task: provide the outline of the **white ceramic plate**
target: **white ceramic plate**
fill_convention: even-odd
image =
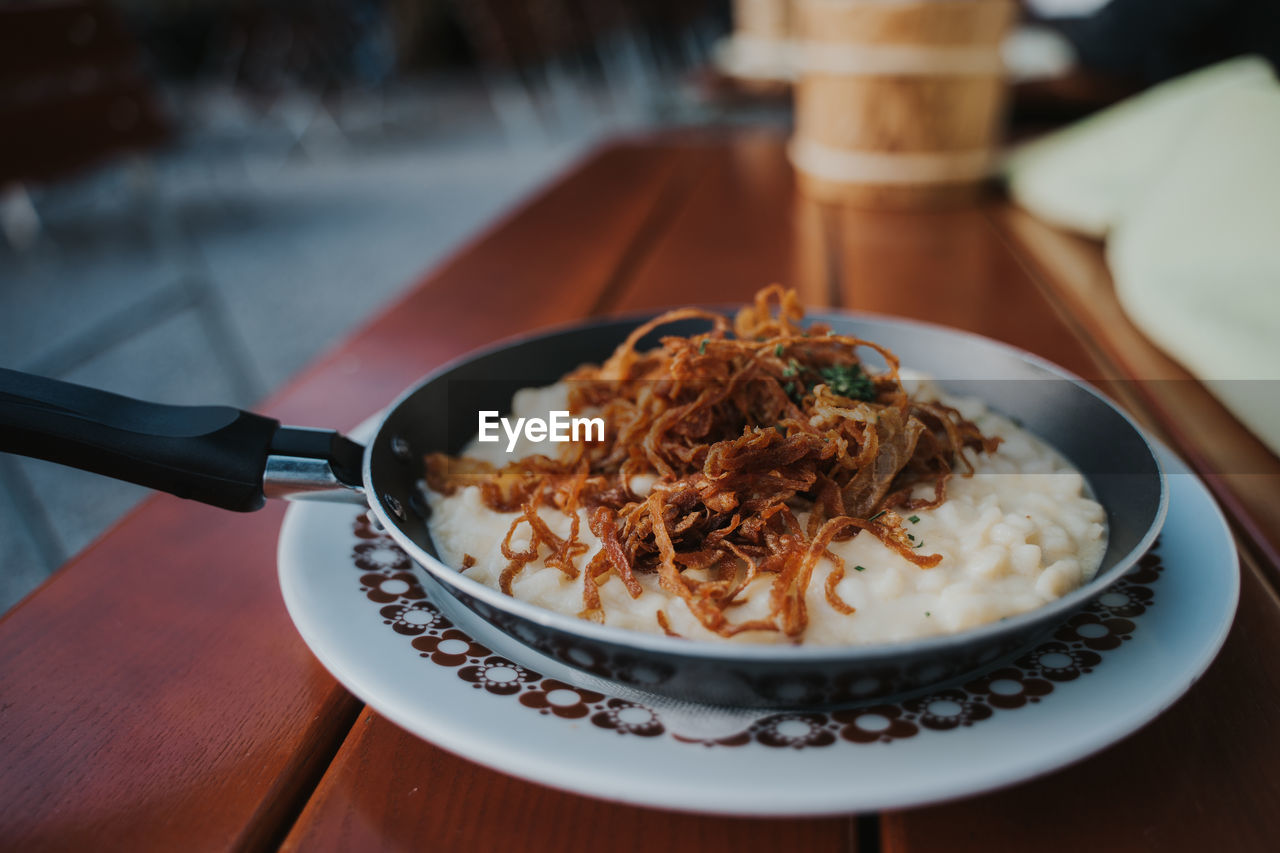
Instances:
[[[431,602],[431,580],[350,506],[299,503],[288,511],[279,542],[279,573],[286,606],[304,640],[339,681],[383,716],[430,742],[497,770],[569,791],[629,803],[699,812],[748,815],[817,815],[915,806],[990,790],[1054,770],[1111,744],[1145,724],[1181,696],[1207,668],[1224,640],[1236,609],[1239,581],[1235,547],[1222,516],[1202,483],[1171,452],[1160,452],[1170,484],[1169,514],[1160,543],[1125,580],[1061,625],[1054,637],[961,684],[950,684],[905,701],[852,711],[803,713],[746,712],[680,703],[609,684],[554,663],[496,632],[456,605],[444,612]]]

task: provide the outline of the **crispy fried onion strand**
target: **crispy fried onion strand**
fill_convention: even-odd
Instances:
[[[641,575],[654,575],[662,589],[680,600],[703,627],[725,638],[751,630],[774,631],[798,642],[808,622],[805,597],[816,563],[825,555],[835,565],[824,586],[827,605],[844,615],[855,612],[835,591],[846,570],[829,545],[866,531],[911,563],[927,569],[940,562],[940,555],[923,553],[905,532],[899,512],[936,507],[945,500],[947,484],[957,466],[965,476],[973,471],[962,451],[993,452],[999,444],[945,404],[911,398],[900,383],[898,358],[874,342],[835,333],[821,323],[802,327],[803,313],[796,295],[776,285],[763,290],[733,320],[695,309],[674,310],[641,326],[600,366],[584,366],[568,375],[570,409],[605,419],[604,441],[565,443],[558,459],[537,455],[496,468],[484,462],[432,453],[425,461],[428,487],[449,495],[461,486],[476,485],[486,507],[515,515],[500,548],[508,562],[498,582],[508,595],[515,578],[545,551],[545,564],[576,580],[578,559],[591,548],[580,539],[579,509],[601,547],[582,569],[583,618],[604,622],[600,585],[615,576],[632,599],[642,595]],[[732,622],[728,617],[754,579],[770,576],[768,617]],[[667,323],[705,319],[710,331],[686,337],[666,336],[654,350],[637,351],[640,339]],[[542,514],[560,512],[570,517],[568,536],[557,536]],[[865,372],[858,350],[876,352],[886,367],[873,375]],[[672,634],[666,612],[657,612],[662,629]],[[527,546],[511,544],[527,528]]]

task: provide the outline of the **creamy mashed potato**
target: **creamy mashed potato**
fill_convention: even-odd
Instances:
[[[926,554],[942,554],[941,564],[927,570],[912,564],[867,533],[830,546],[846,563],[846,577],[835,587],[841,599],[857,610],[848,616],[833,609],[824,595],[825,582],[834,565],[827,558],[819,561],[807,590],[808,623],[802,641],[819,645],[847,645],[897,641],[960,631],[1034,609],[1081,586],[1095,575],[1106,547],[1105,511],[1086,494],[1085,478],[1046,444],[973,398],[939,397],[990,436],[1004,439],[995,454],[970,454],[977,472],[971,477],[957,475],[948,482],[946,501],[936,509],[903,513],[905,527]],[[461,567],[465,554],[476,561],[464,574],[495,588],[507,563],[500,549],[515,514],[489,510],[476,487],[464,487],[451,496],[429,492],[432,536],[444,563]],[[600,590],[606,625],[661,634],[656,612],[663,610],[673,631],[690,638],[726,641],[701,625],[680,600],[661,589],[655,573],[636,574],[645,592],[634,600],[615,576],[602,579]],[[583,609],[582,574],[575,580],[539,561],[529,564],[511,583],[515,597],[571,616]],[[566,408],[564,385],[521,391],[513,402],[513,417],[545,417],[548,411]],[[555,454],[558,444],[534,444],[523,439],[509,455],[501,443],[472,443],[463,454],[500,464],[534,453]],[[746,588],[746,602],[727,611],[733,623],[768,616],[771,576],[762,576]],[[571,520],[560,511],[544,508],[539,513],[557,535],[567,537]],[[584,511],[577,537],[591,549],[576,561],[584,569],[600,543],[589,529]],[[767,643],[789,641],[778,632],[754,631],[737,635],[728,641]],[[516,550],[529,547],[528,525],[520,525],[510,544]],[[644,494],[652,483],[631,482],[632,490]],[[931,397],[937,393],[925,382],[915,393]]]

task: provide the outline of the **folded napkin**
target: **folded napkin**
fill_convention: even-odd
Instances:
[[[1234,414],[1275,452],[1280,455],[1280,87],[1265,61],[1248,58],[1225,63],[1162,85],[1015,153],[1008,162],[1008,176],[1013,199],[1043,219],[1107,240],[1107,257],[1120,303],[1135,325],[1203,382]]]
[[[1150,182],[1165,174],[1180,139],[1202,122],[1204,111],[1227,92],[1246,90],[1271,90],[1277,85],[1269,63],[1259,57],[1244,57],[1219,64],[1161,84],[1050,135],[1022,146],[1008,156],[1005,169],[1011,195],[1019,204],[1048,221],[1091,236],[1102,237]]]

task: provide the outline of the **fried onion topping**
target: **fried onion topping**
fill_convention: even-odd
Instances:
[[[725,638],[748,630],[775,631],[797,642],[807,626],[806,593],[817,562],[825,555],[835,565],[825,584],[825,601],[840,614],[855,612],[835,592],[845,567],[829,545],[866,533],[923,570],[939,564],[941,555],[925,553],[906,535],[899,512],[936,507],[945,500],[947,483],[956,471],[972,473],[962,451],[995,452],[1000,439],[987,437],[955,410],[938,402],[913,399],[902,386],[897,356],[874,342],[836,333],[823,324],[802,325],[804,313],[795,293],[775,285],[763,290],[733,319],[691,308],[671,311],[638,327],[603,364],[582,366],[567,376],[570,410],[604,418],[605,440],[565,443],[558,457],[532,456],[497,468],[483,461],[432,454],[425,459],[427,486],[445,495],[475,485],[489,509],[515,514],[500,549],[507,561],[499,586],[510,595],[513,580],[539,556],[570,578],[583,574],[583,618],[606,621],[599,586],[615,576],[633,599],[644,593],[638,576],[655,575],[661,588],[682,602],[703,627]],[[770,577],[767,618],[734,621],[729,617],[750,583]],[[662,337],[658,347],[639,352],[638,341],[668,323],[704,319],[711,327],[701,335]],[[602,548],[582,567],[577,564],[590,547],[579,539],[579,509]],[[560,512],[571,518],[568,537],[556,535],[541,514]],[[859,352],[877,353],[883,369],[867,371]],[[516,549],[511,542],[521,527],[528,530],[528,546]],[[663,630],[671,633],[665,612],[658,612]],[[912,498],[924,485],[929,497]]]

